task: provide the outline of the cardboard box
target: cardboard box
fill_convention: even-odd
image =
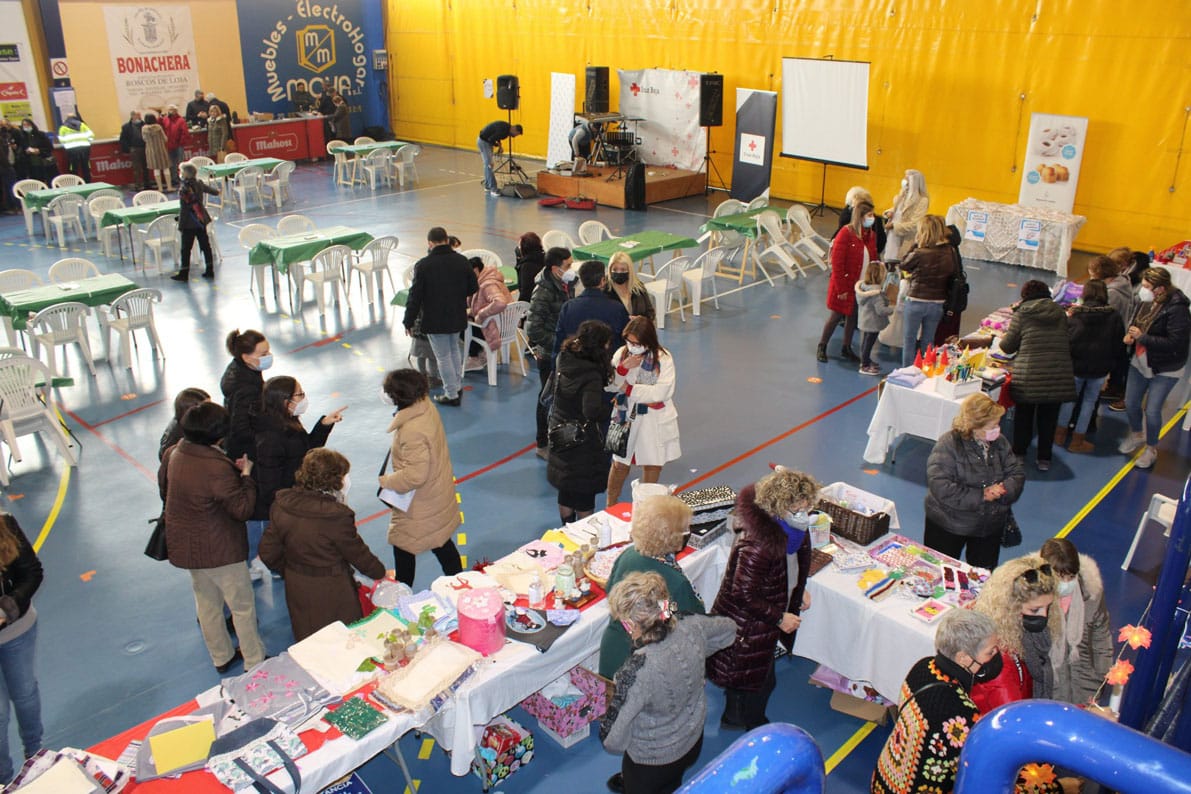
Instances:
[[[571,683],[585,694],[567,707],[560,707],[539,693],[532,695],[521,702],[522,709],[538,719],[540,727],[548,730],[559,743],[566,747],[571,746],[561,741],[578,732],[589,733],[589,724],[603,716],[606,711],[610,697],[609,690],[611,683],[597,674],[582,667],[577,667],[568,672]]]
[[[591,723],[584,724],[582,728],[566,736],[562,736],[551,729],[545,724],[539,723],[539,730],[559,744],[562,748],[567,749],[584,740],[590,735],[591,729]]]
[[[841,692],[834,691],[830,701],[831,708],[839,712],[884,726],[888,719],[892,707],[879,704]]]

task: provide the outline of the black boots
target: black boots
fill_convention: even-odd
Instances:
[[[816,357],[818,362],[822,363],[826,363],[828,359],[826,351],[826,344],[819,344],[817,348],[817,353]]]

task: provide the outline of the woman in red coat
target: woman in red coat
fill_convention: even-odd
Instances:
[[[857,325],[854,287],[869,262],[877,259],[876,238],[872,226],[876,222],[872,203],[859,200],[853,208],[851,223],[839,230],[832,243],[831,250],[831,271],[826,304],[831,313],[825,324],[817,350],[817,361],[827,362],[826,346],[837,326],[844,320],[844,335],[841,355],[844,360],[857,363],[861,360],[850,344]]]

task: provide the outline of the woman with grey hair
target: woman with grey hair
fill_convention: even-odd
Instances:
[[[704,668],[706,657],[733,642],[737,627],[730,618],[698,615],[679,616],[661,574],[654,572],[631,573],[613,587],[608,597],[611,619],[621,623],[636,649],[615,674],[615,693],[601,725],[600,738],[608,751],[623,754],[621,773],[624,793],[670,794],[681,785],[683,773],[697,760],[702,744],[706,707]]]
[[[871,782],[871,794],[897,794],[921,791],[949,791],[954,787],[960,754],[972,728],[982,714],[969,695],[973,682],[994,679],[1002,666],[994,621],[985,614],[953,607],[940,621],[935,638],[936,656],[922,658],[911,669],[902,685],[901,702],[893,729],[878,759]],[[1079,791],[1079,781],[1073,778],[1062,778],[1054,782],[1037,784],[1032,791],[1073,792]]]

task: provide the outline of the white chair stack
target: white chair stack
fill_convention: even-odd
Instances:
[[[807,240],[802,239],[792,244],[785,236],[780,217],[776,211],[765,211],[756,216],[758,233],[756,255],[758,262],[768,255],[774,257],[791,280],[795,280],[799,275],[806,276],[803,261],[826,271],[827,267],[821,255]],[[768,246],[764,247],[763,238],[767,238]]]
[[[0,362],[0,430],[16,461],[21,461],[22,457],[17,442],[19,436],[42,432],[57,446],[70,466],[78,466],[77,448],[64,430],[55,413],[56,409],[50,386],[52,374],[43,363],[17,351],[6,351]],[[4,456],[0,455],[0,483],[7,487],[11,476],[4,461]]]
[[[529,311],[530,303],[523,301],[516,301],[507,305],[496,319],[501,334],[499,343],[495,349],[488,344],[483,333],[483,325],[473,322],[469,324],[470,340],[482,347],[485,353],[489,386],[497,386],[496,370],[498,361],[502,357],[511,367],[513,350],[517,351],[520,359],[522,377],[528,373],[524,351],[528,346],[528,341],[521,326],[522,322]]]
[[[153,305],[162,301],[162,293],[155,289],[138,289],[124,294],[115,300],[104,310],[100,310],[98,314],[103,333],[105,359],[111,360],[111,335],[113,331],[120,335],[120,352],[125,368],[132,369],[131,347],[136,343],[132,333],[138,329],[148,332],[151,348],[164,359],[163,347],[155,325]]]
[[[91,351],[85,320],[90,313],[90,307],[78,302],[66,302],[42,309],[29,320],[28,326],[34,357],[40,357],[40,347],[46,346],[49,370],[54,377],[60,374],[56,366],[55,348],[73,343],[78,345],[81,353],[92,375],[96,374],[93,357]]]
[[[829,255],[831,242],[815,231],[811,222],[809,211],[801,204],[796,203],[787,208],[785,230],[787,237],[793,241],[795,238],[793,233],[797,229],[799,233],[798,240],[806,240],[808,253],[812,250],[817,251],[819,259],[825,261]]]

